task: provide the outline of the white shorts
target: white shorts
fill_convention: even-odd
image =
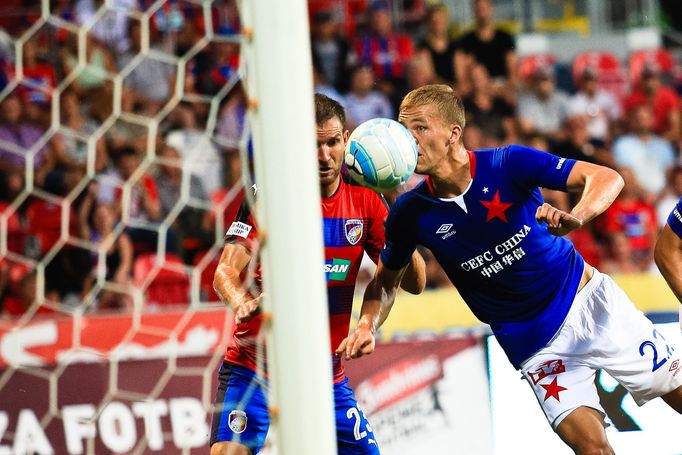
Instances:
[[[633,304],[626,295],[609,276],[600,273],[595,269],[593,277],[577,295],[562,327],[548,345],[522,364],[521,371],[533,390],[549,422],[555,429],[571,411],[581,406],[591,407],[606,415],[600,404],[595,383],[595,374],[598,369],[603,369],[629,391],[638,405],[672,391],[682,385],[682,366],[680,362],[682,347],[669,345],[649,321]]]

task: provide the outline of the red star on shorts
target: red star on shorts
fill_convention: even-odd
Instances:
[[[488,209],[488,213],[486,218],[486,222],[488,222],[494,218],[499,218],[506,223],[508,222],[506,217],[505,212],[512,204],[503,202],[500,199],[499,190],[497,190],[494,195],[492,201],[487,201],[481,200],[480,202]]]
[[[560,401],[559,393],[568,389],[557,384],[557,377],[555,377],[551,383],[547,384],[540,384],[546,390],[546,394],[543,401],[547,401],[550,397],[554,397],[558,401]]]

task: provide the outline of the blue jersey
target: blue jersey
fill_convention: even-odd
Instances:
[[[523,146],[511,145],[501,148],[470,152],[472,181],[466,191],[456,198],[445,200],[435,197],[429,179],[399,198],[391,209],[386,225],[386,244],[381,254],[382,261],[389,269],[399,269],[407,264],[416,246],[422,245],[430,249],[464,300],[478,318],[489,325],[512,363],[517,367],[525,360],[545,346],[560,328],[576,295],[584,268],[584,262],[569,240],[550,234],[546,225],[535,220],[536,209],[544,203],[539,188],[543,187],[565,191],[568,175],[576,162]]]
[[[682,199],[681,197],[675,207],[670,214],[667,221],[668,224],[672,230],[678,237],[682,238]]]

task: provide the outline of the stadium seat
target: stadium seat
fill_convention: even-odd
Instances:
[[[555,54],[548,53],[538,54],[526,55],[519,60],[518,69],[518,74],[520,78],[524,83],[528,82],[530,78],[538,68],[555,65],[558,60]]]
[[[61,205],[40,199],[35,199],[28,205],[26,213],[26,229],[28,238],[32,241],[36,242],[35,247],[41,258],[59,239],[61,234],[62,212]],[[77,217],[73,208],[71,207],[69,231],[75,233]]]
[[[9,251],[19,254],[24,254],[24,244],[26,233],[18,214],[15,210],[7,219],[7,247]],[[10,205],[5,202],[0,202],[0,214],[4,214]]]
[[[187,275],[183,270],[184,264],[179,256],[170,253],[166,253],[163,263],[154,276],[145,291],[145,303],[158,305],[179,304],[187,304],[189,301],[189,295],[190,283]],[[133,275],[135,286],[141,286],[155,270],[154,264],[157,254],[149,253],[136,258],[133,265]],[[175,267],[168,267],[171,265]]]
[[[638,84],[643,69],[648,66],[652,66],[665,75],[671,76],[673,72],[675,64],[672,54],[668,50],[662,49],[650,50],[642,50],[634,52],[628,57],[628,69],[630,81],[634,84]]]
[[[572,67],[572,73],[574,84],[577,86],[581,76],[586,68],[591,68],[597,73],[597,77],[599,88],[609,92],[619,100],[622,100],[626,94],[629,86],[627,77],[620,61],[617,56],[609,52],[603,51],[587,51],[579,54],[575,57]]]

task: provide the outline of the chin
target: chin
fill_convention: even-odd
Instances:
[[[321,186],[322,185],[329,185],[333,184],[338,176],[338,174],[336,174],[329,176],[330,175],[320,176],[319,178]]]

